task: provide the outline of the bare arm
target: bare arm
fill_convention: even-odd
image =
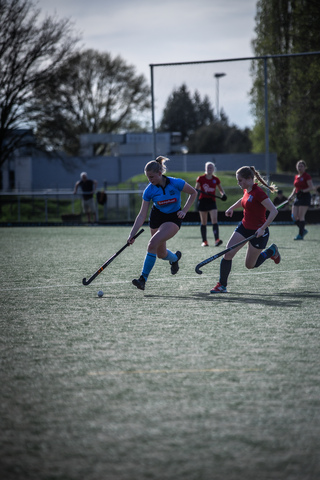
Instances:
[[[76,194],[80,183],[80,181],[77,181],[74,188],[74,192],[72,193]]]
[[[133,226],[129,235],[127,242],[131,244],[135,242],[134,241],[133,237],[144,223],[148,212],[150,202],[148,202],[144,200],[142,200],[141,208],[136,218]]]
[[[294,196],[295,194],[295,187],[294,187],[291,193],[288,197],[289,202]]]
[[[268,198],[261,202],[264,207],[270,212],[266,221],[257,231],[257,237],[259,237],[263,235],[266,228],[271,224],[274,219],[278,214],[278,210],[277,209],[274,205],[270,198]]]
[[[232,217],[234,209],[240,208],[241,207],[241,203],[242,199],[241,197],[236,203],[231,206],[226,210],[225,215],[229,217]]]
[[[220,183],[218,186],[218,188],[220,192],[221,196],[225,195],[225,193]]]
[[[308,188],[301,191],[304,193],[305,193],[309,192],[316,189],[314,188],[316,187],[314,187],[312,179],[311,179],[307,181],[308,187]]]
[[[197,191],[190,185],[186,182],[182,190],[184,192],[189,194],[188,198],[184,206],[177,214],[179,218],[184,218],[186,215],[191,206],[194,202],[197,196]]]

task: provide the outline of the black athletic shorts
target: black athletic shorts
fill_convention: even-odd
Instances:
[[[213,198],[203,198],[198,201],[198,210],[201,211],[208,211],[215,210],[217,209],[216,202]]]
[[[179,210],[175,212],[167,214],[162,212],[154,206],[153,206],[151,210],[149,220],[149,224],[150,228],[155,229],[159,228],[163,223],[170,222],[175,223],[179,228],[180,229],[182,223],[182,219],[181,219],[176,215]]]
[[[294,206],[310,206],[311,204],[311,196],[310,192],[305,192],[307,193],[301,193],[298,199],[297,197],[294,202]]]
[[[253,245],[252,246],[258,249],[264,249],[266,246],[268,242],[269,236],[269,230],[270,229],[266,228],[264,235],[258,238],[254,238],[249,242]],[[247,238],[255,234],[256,230],[254,230],[246,229],[243,225],[241,221],[235,230],[235,231],[239,233],[245,238]]]

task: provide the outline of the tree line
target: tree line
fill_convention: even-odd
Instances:
[[[26,145],[31,131],[35,134],[37,148],[46,152],[61,151],[68,155],[78,156],[80,135],[90,133],[117,133],[125,131],[141,131],[147,129],[141,119],[150,109],[150,88],[144,76],[136,73],[136,69],[119,56],[92,50],[78,50],[79,39],[73,32],[70,20],[47,16],[43,21],[39,21],[40,11],[31,0],[2,0],[0,7],[0,165],[12,157],[14,151]],[[283,170],[290,170],[297,159],[304,158],[312,169],[318,169],[320,97],[320,56],[274,59],[269,61],[269,98],[270,150],[277,153],[280,166]],[[223,111],[217,118],[208,97],[201,98],[198,92],[191,93],[185,83],[174,90],[167,100],[158,129],[162,131],[179,131],[190,153],[264,152],[264,84],[262,62],[252,62],[251,71],[252,78],[251,105],[255,121],[253,129],[241,129],[231,124]],[[320,50],[320,7],[317,1],[291,1],[261,0],[257,2],[256,37],[251,43],[255,56]],[[105,145],[95,145],[96,155],[105,154]]]
[[[268,106],[269,128],[269,149],[277,153],[279,164],[284,171],[291,170],[297,160],[304,159],[311,170],[320,173],[319,151],[320,145],[320,55],[310,55],[273,58],[267,60],[269,97]],[[255,56],[296,54],[307,52],[320,52],[320,3],[316,0],[258,0],[257,5],[255,38],[252,42],[253,51]],[[253,61],[251,67],[252,82],[251,99],[252,112],[255,120],[252,132],[253,152],[263,152],[265,148],[264,123],[264,66],[262,62]]]

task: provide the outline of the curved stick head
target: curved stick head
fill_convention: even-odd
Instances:
[[[82,281],[83,285],[87,285],[89,282],[86,281],[86,277],[85,279],[84,277]]]
[[[195,269],[196,273],[200,275],[200,274],[204,273],[200,270],[199,266],[196,266]]]

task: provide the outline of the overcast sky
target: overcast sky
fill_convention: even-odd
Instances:
[[[251,42],[254,37],[255,20],[257,0],[39,0],[35,2],[43,14],[55,15],[61,18],[68,18],[72,20],[75,32],[81,35],[80,46],[110,53],[113,56],[119,55],[129,64],[135,66],[138,74],[144,74],[150,84],[150,64],[216,60],[240,58],[253,56]],[[198,71],[198,79],[194,79],[190,87],[191,94],[199,86],[200,94],[208,94],[214,107],[217,99],[217,83],[213,73],[227,73],[219,82],[219,107],[224,110],[230,121],[242,128],[253,125],[249,109],[248,92],[251,86],[251,78],[249,74],[250,61],[238,62],[217,63],[192,67]],[[162,70],[155,68],[155,96],[160,107],[162,94],[166,97],[185,80],[189,89],[188,78],[194,77],[190,69],[184,69],[183,75],[176,69]],[[171,82],[161,94],[161,85],[157,83],[159,76],[169,78]],[[200,84],[205,77],[207,81],[207,88],[201,89]]]

